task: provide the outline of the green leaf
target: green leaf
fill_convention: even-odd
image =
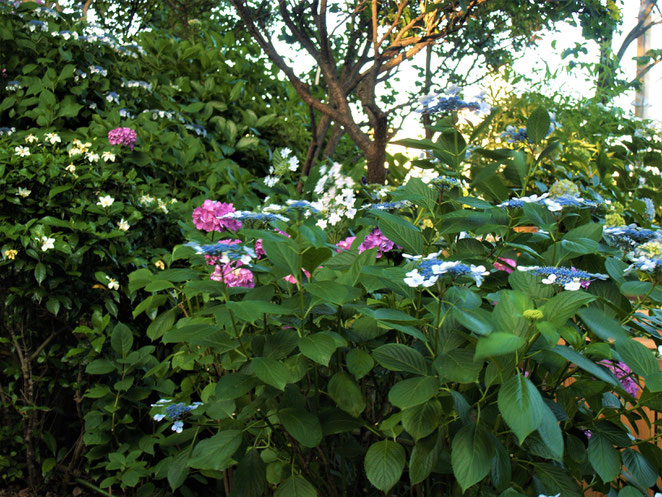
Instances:
[[[320,364],[328,367],[330,359],[333,354],[338,347],[334,339],[330,336],[323,333],[316,333],[314,334],[300,338],[298,344],[299,349],[303,355]]]
[[[378,226],[384,236],[398,245],[402,246],[407,253],[415,254],[419,254],[423,252],[425,241],[418,228],[403,218],[384,211],[376,210],[370,212],[379,218]]]
[[[235,349],[235,345],[225,330],[216,326],[209,324],[200,323],[183,326],[180,328],[172,328],[164,333],[162,340],[163,343],[185,343],[189,345],[213,348],[216,352],[223,352]]]
[[[426,479],[430,474],[437,463],[439,454],[439,450],[434,436],[427,439],[419,440],[415,445],[411,453],[409,463],[409,471],[410,481],[412,485],[419,483]]]
[[[46,277],[46,268],[44,264],[40,262],[36,264],[34,271],[34,275],[37,282],[40,286],[45,277]]]
[[[549,130],[551,121],[548,112],[542,108],[537,108],[530,116],[527,122],[527,135],[532,142],[537,144],[546,137]]]
[[[553,455],[557,461],[562,462],[564,450],[564,439],[557,419],[552,410],[547,404],[543,402],[543,413],[541,422],[538,427],[538,431],[547,448]]]
[[[303,286],[308,292],[322,300],[333,304],[340,305],[350,302],[360,297],[362,293],[360,289],[346,285],[344,285],[334,281],[321,281],[323,282],[308,283]]]
[[[303,252],[302,259],[302,267],[312,273],[334,254],[331,249],[324,247],[317,248],[315,247],[311,247]]]
[[[628,485],[620,490],[618,494],[618,497],[644,497],[644,493],[643,495],[639,490],[634,487]]]
[[[353,348],[346,354],[346,362],[349,372],[353,374],[357,380],[366,375],[374,366],[374,361],[368,352],[361,349]]]
[[[164,312],[158,316],[151,322],[146,331],[148,337],[152,340],[157,340],[173,327],[175,321],[176,313],[175,309],[171,309]]]
[[[234,487],[230,497],[262,497],[266,489],[267,484],[266,473],[266,465],[262,460],[257,449],[251,449],[244,455],[240,461],[233,478]]]
[[[173,491],[180,487],[185,481],[189,471],[187,464],[189,450],[183,450],[173,459],[172,459],[169,465],[167,473],[167,479],[172,491]]]
[[[481,481],[489,473],[494,452],[494,448],[488,435],[483,428],[474,424],[470,424],[462,427],[455,435],[452,441],[451,450],[451,461],[453,473],[461,487],[463,492],[475,484]]]
[[[241,397],[257,386],[259,382],[255,377],[247,374],[239,373],[231,373],[223,375],[218,381],[215,390],[216,396],[219,400],[232,400]]]
[[[434,399],[424,403],[408,408],[403,411],[401,420],[404,429],[416,440],[426,437],[436,429],[442,416],[442,407],[438,400]]]
[[[474,356],[474,360],[479,360],[494,356],[506,355],[517,351],[527,342],[523,337],[503,332],[495,332],[486,337],[479,337],[476,346],[476,351]]]
[[[421,353],[411,347],[401,344],[390,343],[381,346],[373,351],[373,357],[377,363],[386,369],[394,371],[401,371],[408,372],[419,375],[426,375],[428,372],[427,362]]]
[[[402,446],[396,442],[388,440],[382,440],[371,445],[366,454],[364,463],[365,467],[366,475],[373,486],[386,493],[399,481],[403,472],[406,461],[405,452]]]
[[[273,497],[317,497],[318,494],[314,487],[308,481],[302,477],[297,475],[293,475],[281,483],[276,490]]]
[[[490,476],[493,484],[497,490],[505,489],[512,481],[512,470],[510,458],[508,452],[502,443],[494,436],[492,436],[492,441],[495,449],[495,453],[490,470]]]
[[[133,342],[133,335],[130,329],[125,325],[119,322],[114,328],[111,334],[111,346],[113,350],[124,358],[126,357],[132,346]]]
[[[251,362],[251,367],[256,376],[263,382],[280,390],[284,390],[285,386],[290,380],[290,373],[286,366],[282,362],[266,357],[256,357]]]
[[[330,380],[328,384],[328,392],[330,396],[336,403],[338,407],[354,417],[358,417],[362,413],[366,406],[360,389],[350,376],[342,372],[337,372]]]
[[[575,315],[580,308],[596,299],[596,297],[585,292],[579,290],[577,291],[564,291],[557,294],[548,301],[540,308],[546,320],[558,326],[564,325],[566,321]]]
[[[658,478],[658,474],[655,468],[646,458],[643,454],[634,450],[628,448],[622,453],[623,463],[628,471],[639,485],[643,488],[649,488],[655,485]]]
[[[103,359],[96,359],[87,365],[85,371],[89,374],[101,375],[109,373],[115,370],[116,368],[115,364],[109,360]]]
[[[196,444],[191,457],[188,462],[188,466],[197,469],[213,470],[220,471],[227,468],[231,465],[230,457],[234,454],[241,444],[242,440],[242,432],[238,430],[227,430],[221,431],[209,438],[200,441]]]
[[[290,239],[282,236],[282,240],[275,241],[270,239],[263,239],[263,247],[269,261],[282,270],[297,277],[300,271],[299,263],[298,248]]]
[[[600,367],[576,351],[568,347],[558,345],[554,347],[553,352],[557,354],[591,374],[597,378],[621,390],[623,388],[619,381],[611,374],[606,370]]]
[[[645,346],[637,341],[632,339],[616,342],[615,347],[616,350],[623,360],[635,374],[645,377],[660,372],[658,361],[653,352]]]
[[[302,409],[290,408],[279,410],[278,416],[282,424],[292,437],[306,447],[312,448],[317,446],[321,441],[323,436],[322,429],[318,418],[313,414]]]
[[[490,312],[480,308],[469,310],[463,309],[459,307],[453,307],[452,316],[463,326],[469,330],[474,332],[479,335],[489,335],[494,329],[491,319],[492,317]]]
[[[594,332],[598,337],[605,341],[609,341],[613,340],[620,341],[626,341],[630,339],[621,324],[608,316],[605,315],[604,312],[597,308],[587,308],[579,311],[578,315],[590,330]]]
[[[613,481],[618,477],[621,471],[621,460],[619,451],[615,448],[609,440],[597,432],[593,432],[589,440],[588,447],[588,457],[589,461],[602,480],[606,483]]]
[[[516,374],[500,386],[497,402],[499,410],[508,425],[517,437],[521,446],[525,438],[540,426],[544,415],[545,407],[542,397],[531,381],[527,378],[520,374]]]
[[[392,404],[401,409],[406,409],[426,402],[436,395],[439,391],[439,379],[429,376],[422,376],[403,380],[395,384],[389,391],[388,398]]]
[[[476,382],[483,365],[483,360],[474,361],[474,351],[467,349],[456,349],[451,352],[437,357],[433,364],[442,379],[448,381],[462,383],[472,383]]]

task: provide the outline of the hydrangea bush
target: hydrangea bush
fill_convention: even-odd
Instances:
[[[225,495],[258,496],[372,495],[579,496],[589,489],[611,495],[644,495],[657,484],[662,458],[656,426],[643,429],[651,410],[659,410],[662,380],[656,348],[661,342],[659,248],[662,232],[650,224],[616,231],[604,227],[609,200],[580,181],[541,182],[537,173],[549,167],[549,158],[534,148],[513,153],[508,149],[481,152],[492,161],[466,162],[464,136],[460,131],[446,127],[436,139],[407,143],[432,150],[427,167],[442,176],[426,184],[417,177],[385,189],[348,185],[353,201],[335,223],[336,204],[315,199],[276,203],[271,199],[253,212],[243,212],[209,198],[192,217],[197,229],[190,243],[173,249],[171,270],[196,271],[197,277],[167,286],[159,272],[143,268],[130,275],[130,290],[144,296],[139,308],[154,318],[146,331],[156,346],[168,351],[153,370],[176,386],[168,398],[153,399],[154,433],[149,446],[159,461],[152,474],[185,494],[218,481]],[[545,150],[550,117],[541,108],[530,119],[526,130],[532,144]],[[180,406],[183,414],[165,420],[162,405]]]

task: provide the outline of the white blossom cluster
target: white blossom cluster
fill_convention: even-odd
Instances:
[[[320,218],[316,224],[322,229],[326,229],[328,225],[334,226],[341,222],[343,218],[353,219],[358,211],[354,206],[356,199],[354,189],[355,183],[352,178],[343,174],[339,163],[335,163],[330,167],[323,165],[320,170],[321,176],[314,189],[314,193],[319,196],[317,201],[312,203],[316,209],[326,214],[326,218]]]

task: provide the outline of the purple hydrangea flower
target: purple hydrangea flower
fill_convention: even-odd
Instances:
[[[110,145],[116,145],[127,146],[133,151],[135,144],[137,140],[137,135],[135,131],[130,128],[124,127],[118,127],[108,132],[108,137]]]

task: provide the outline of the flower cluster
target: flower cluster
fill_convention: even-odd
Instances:
[[[154,415],[153,418],[156,421],[160,421],[166,419],[173,422],[171,427],[172,431],[179,433],[183,432],[183,422],[181,419],[184,415],[189,413],[204,404],[200,402],[195,402],[189,405],[182,403],[171,404],[171,402],[165,399],[161,399],[156,403],[150,406],[162,409],[165,407],[164,412],[159,413]]]
[[[107,75],[107,70],[104,68],[100,66],[94,65],[89,65],[89,70],[91,74],[99,74],[104,77],[108,76]]]
[[[145,81],[127,81],[122,83],[122,87],[131,88],[141,88],[148,91],[152,91],[153,86],[152,84]]]
[[[201,245],[194,242],[190,242],[184,245],[192,247],[198,254],[204,254],[208,264],[212,265],[218,262],[225,264],[234,261],[238,261],[244,264],[250,264],[256,257],[256,251],[249,247],[243,246],[241,240],[234,239],[232,240],[220,240],[217,244]]]
[[[638,391],[638,386],[633,378],[633,374],[630,368],[624,363],[619,361],[603,360],[598,363],[605,366],[618,378],[626,392],[635,397]]]
[[[264,179],[265,185],[272,188],[280,179],[284,175],[289,171],[293,172],[297,170],[299,166],[299,162],[296,156],[292,155],[292,151],[288,148],[285,148],[278,150],[273,154],[273,164],[269,169],[268,174]]]
[[[618,247],[625,250],[632,250],[640,244],[648,242],[657,238],[662,239],[662,235],[657,231],[639,227],[634,224],[626,226],[605,227],[603,230],[603,235],[608,244]]]
[[[511,199],[498,204],[498,207],[505,208],[521,208],[526,203],[538,204],[546,208],[551,212],[558,212],[567,207],[582,208],[597,208],[600,203],[575,196],[571,196],[567,195],[555,197],[551,197],[549,193],[541,195],[534,195]]]
[[[656,238],[640,245],[627,255],[634,263],[626,269],[626,273],[634,269],[648,272],[652,272],[659,268],[662,268],[662,237],[657,236]]]
[[[526,128],[522,127],[517,128],[512,125],[507,125],[505,131],[501,133],[500,137],[505,138],[507,143],[521,143],[530,142]],[[558,124],[555,120],[555,114],[551,112],[550,117],[550,124],[546,136],[549,136],[556,128]]]
[[[430,181],[430,184],[438,188],[443,191],[444,190],[456,187],[461,188],[464,186],[462,180],[456,178],[445,176],[438,176]]]
[[[196,228],[207,232],[228,230],[235,231],[241,229],[242,225],[240,221],[233,219],[224,217],[226,214],[236,212],[232,204],[209,200],[204,200],[203,205],[193,210],[193,222]]]
[[[448,261],[436,258],[440,255],[440,252],[427,255],[424,259],[422,256],[412,256],[407,254],[403,254],[404,257],[413,261],[418,266],[413,271],[407,272],[404,281],[409,287],[429,287],[435,284],[440,276],[447,274],[455,278],[462,276],[466,276],[474,280],[479,288],[485,277],[489,273],[484,266],[467,265],[459,261]]]
[[[112,145],[128,146],[133,151],[135,144],[137,140],[137,135],[135,131],[130,128],[124,127],[119,127],[108,131],[108,137],[109,143]]]
[[[564,290],[575,291],[581,288],[587,288],[592,280],[597,279],[602,280],[606,280],[609,276],[598,273],[591,273],[573,268],[557,267],[525,266],[518,266],[517,270],[531,272],[536,275],[545,276],[542,281],[543,284],[550,284],[563,285]]]
[[[314,189],[314,193],[320,196],[318,200],[312,204],[318,210],[326,214],[326,218],[322,218],[318,220],[317,224],[321,229],[326,229],[328,224],[335,226],[342,221],[343,218],[353,219],[358,211],[354,206],[356,200],[354,192],[355,181],[352,178],[343,174],[339,163],[335,163],[330,167],[323,165],[320,169],[321,176]]]
[[[359,247],[359,253],[373,248],[377,248],[377,253],[376,258],[381,258],[382,254],[391,250],[395,247],[395,243],[390,240],[383,235],[379,228],[375,228],[365,238]]]
[[[246,222],[247,221],[252,221],[260,223],[266,223],[274,221],[281,221],[286,222],[290,220],[288,218],[280,214],[265,212],[237,211],[229,212],[220,217],[223,219],[233,219]]]
[[[490,114],[491,108],[484,100],[484,94],[477,95],[475,101],[464,101],[459,95],[462,89],[454,85],[448,89],[446,94],[431,94],[420,98],[419,101],[421,107],[417,112],[428,114],[448,113],[463,110],[467,110],[475,113]]]
[[[411,202],[404,200],[406,201],[401,201],[387,202],[372,204],[368,204],[362,207],[362,209],[379,210],[385,211],[392,210],[397,210],[412,206]]]

